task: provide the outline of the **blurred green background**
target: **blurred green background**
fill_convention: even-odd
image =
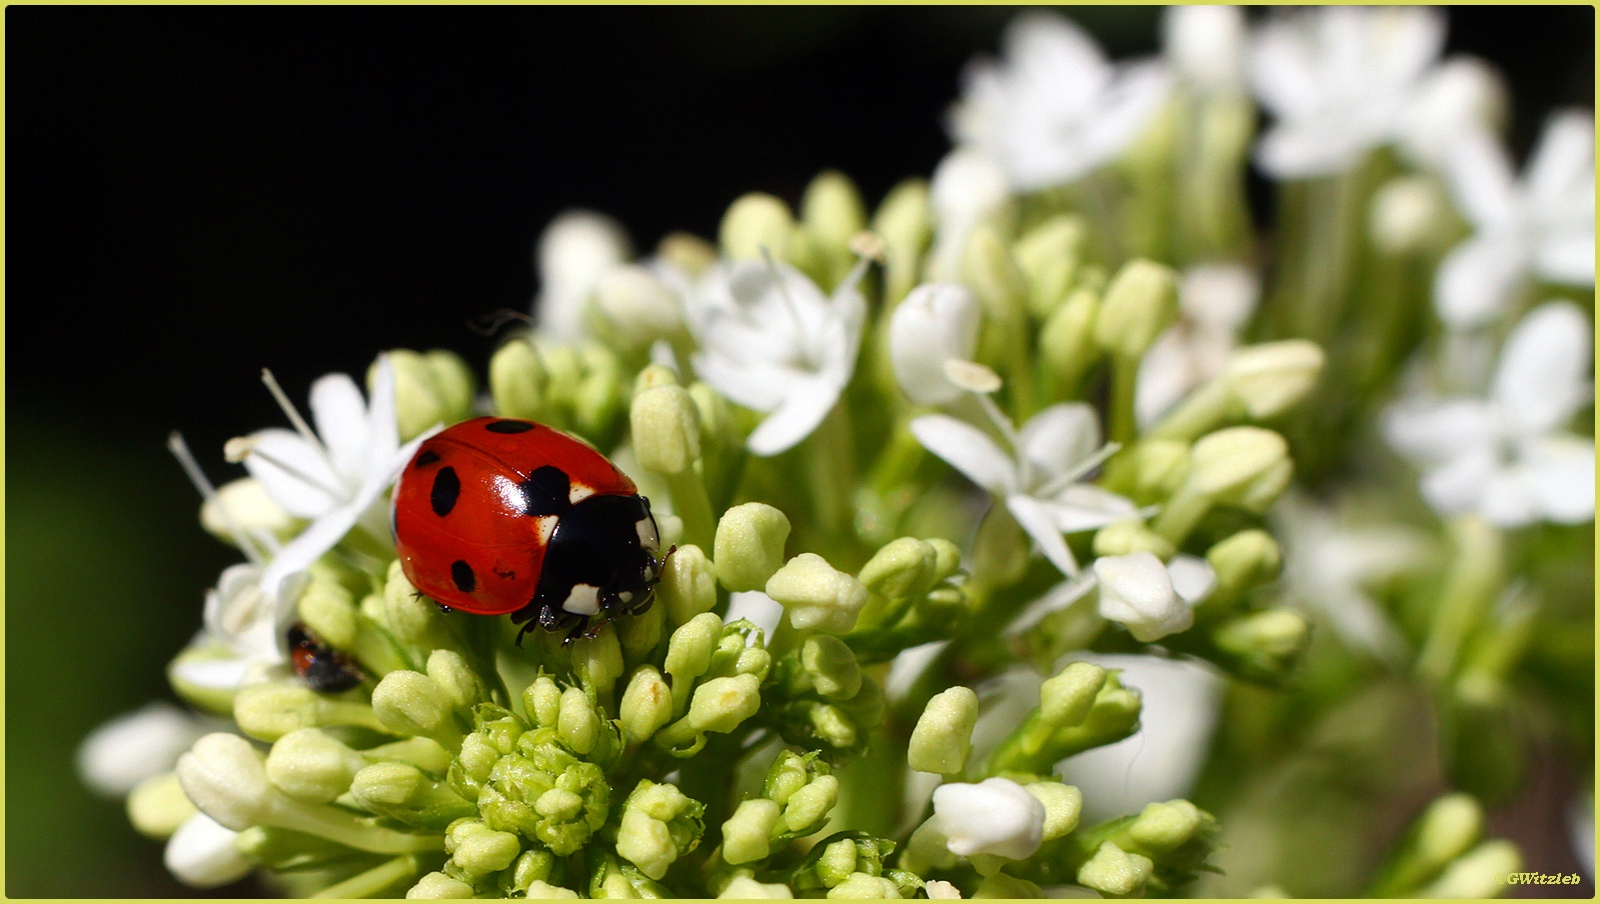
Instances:
[[[939,124],[971,54],[992,51],[1012,8],[369,9],[7,8],[8,246],[6,733],[6,893],[13,897],[192,896],[161,868],[161,847],[129,829],[120,801],[97,799],[77,782],[72,757],[81,738],[104,720],[169,694],[162,667],[198,629],[203,592],[237,556],[199,530],[197,496],[163,447],[168,430],[183,429],[215,481],[239,474],[220,459],[223,440],[282,420],[257,378],[270,365],[297,401],[315,377],[335,369],[359,374],[381,348],[448,346],[481,368],[493,343],[468,322],[499,309],[526,310],[535,288],[529,253],[540,228],[566,206],[589,205],[619,217],[643,249],[675,227],[712,235],[723,208],[744,190],[767,190],[793,201],[819,168],[842,168],[873,202],[903,175],[927,174],[949,146]],[[1555,104],[1593,105],[1593,8],[1453,9],[1451,45],[1501,64],[1515,93],[1513,145],[1524,150]],[[1117,57],[1156,51],[1156,8],[1074,8]],[[250,881],[203,895],[264,893]]]

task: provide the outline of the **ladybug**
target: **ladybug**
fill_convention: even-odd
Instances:
[[[444,607],[481,615],[509,614],[522,628],[517,640],[534,628],[569,631],[565,643],[623,615],[641,613],[650,606],[663,563],[656,521],[634,483],[594,448],[567,433],[530,421],[485,416],[459,423],[426,440],[400,474],[394,496],[393,529],[402,569],[415,588]]]
[[[363,679],[362,673],[348,657],[328,646],[310,633],[303,624],[294,624],[288,631],[290,658],[297,674],[310,689],[322,693],[339,693],[357,686]]]

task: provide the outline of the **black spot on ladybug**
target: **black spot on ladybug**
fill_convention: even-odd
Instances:
[[[452,578],[458,590],[464,593],[470,593],[474,591],[476,584],[476,577],[470,565],[465,560],[457,560],[452,564],[451,569]]]
[[[529,422],[512,420],[499,420],[488,423],[485,427],[488,431],[503,434],[516,434],[526,432],[535,428],[535,424]]]
[[[435,477],[430,496],[431,507],[434,513],[441,517],[448,515],[455,505],[461,491],[461,482],[453,467],[448,466],[439,470]]]
[[[415,461],[415,466],[419,468],[437,463],[441,457],[436,451],[430,450],[423,450],[417,457]]]
[[[570,506],[570,479],[566,473],[554,466],[546,465],[536,469],[520,485],[525,501],[524,514],[533,517],[563,514]]]

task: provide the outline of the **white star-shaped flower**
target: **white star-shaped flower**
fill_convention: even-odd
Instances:
[[[1255,309],[1259,294],[1259,279],[1251,268],[1236,264],[1217,264],[1192,267],[1184,272],[1179,287],[1180,319],[1156,340],[1141,361],[1136,388],[1136,412],[1141,426],[1148,426],[1198,385],[1223,371],[1236,344],[1238,334]]]
[[[387,534],[385,510],[380,500],[417,447],[434,431],[427,431],[402,447],[399,443],[396,415],[394,373],[386,356],[380,356],[369,406],[355,382],[345,374],[332,374],[315,381],[309,397],[316,433],[269,382],[297,429],[269,428],[229,443],[229,458],[240,459],[273,500],[293,516],[310,520],[311,524],[272,558],[259,575],[259,587],[270,597],[275,597],[285,577],[308,567],[359,524],[377,537]]]
[[[1083,403],[1062,403],[1042,410],[1017,432],[1001,417],[996,418],[1015,454],[1008,454],[987,434],[966,422],[944,415],[927,415],[913,419],[909,428],[922,445],[1001,501],[1051,562],[1067,576],[1075,575],[1079,567],[1062,534],[1098,529],[1111,523],[1141,516],[1137,507],[1124,497],[1080,481],[1117,448],[1103,444],[1094,409]]]
[[[216,587],[207,592],[203,614],[204,628],[197,642],[213,651],[214,655],[181,659],[173,665],[175,676],[189,685],[218,690],[236,689],[261,677],[265,671],[289,661],[287,631],[298,619],[297,603],[306,583],[305,569],[316,559],[312,558],[287,571],[270,594],[263,585],[264,568],[253,564],[237,564],[224,570]]]
[[[1565,426],[1592,397],[1592,323],[1570,302],[1552,301],[1530,312],[1507,339],[1487,397],[1414,398],[1401,400],[1386,413],[1384,427],[1390,444],[1422,465],[1421,493],[1436,510],[1445,515],[1476,513],[1497,526],[1509,528],[1544,520],[1571,525],[1594,519],[1594,440],[1568,432]]]
[[[1374,8],[1331,7],[1282,15],[1265,24],[1252,36],[1247,69],[1254,94],[1276,120],[1257,145],[1256,160],[1263,170],[1278,178],[1302,178],[1339,172],[1356,164],[1366,152],[1394,140],[1405,119],[1420,80],[1439,55],[1445,37],[1445,17],[1437,10],[1415,7]]]
[[[1113,65],[1091,37],[1071,20],[1051,12],[1031,11],[1014,18],[1002,37],[1003,60],[975,60],[964,73],[965,91],[950,117],[949,128],[956,141],[983,151],[1003,166],[1016,190],[1026,192],[1070,183],[1120,156],[1147,125],[1166,96],[1169,82],[1163,65],[1155,60]]]
[[[1180,5],[1167,7],[1162,18],[1163,54],[1179,77],[1199,91],[1213,93],[1233,93],[1244,89],[1244,47],[1247,39],[1244,10],[1233,6]]]
[[[1594,122],[1590,113],[1566,112],[1550,119],[1520,179],[1515,176],[1506,150],[1498,140],[1484,132],[1472,132],[1457,143],[1448,168],[1449,184],[1458,206],[1474,228],[1474,234],[1456,248],[1442,261],[1435,283],[1435,309],[1447,326],[1462,331],[1487,325],[1511,303],[1516,292],[1533,276],[1561,285],[1594,286],[1595,253]]]
[[[629,239],[621,225],[606,215],[586,210],[568,210],[552,220],[541,235],[536,248],[536,266],[540,280],[540,290],[534,305],[534,314],[541,335],[557,342],[574,343],[588,337],[586,309],[598,281],[611,269],[627,262],[631,254]]]
[[[830,297],[801,272],[781,261],[720,262],[699,281],[691,301],[690,319],[700,347],[691,361],[699,377],[733,402],[769,414],[748,438],[748,449],[759,456],[771,456],[791,448],[813,432],[832,409],[853,374],[866,319],[866,303],[856,286],[865,269],[863,261]]]

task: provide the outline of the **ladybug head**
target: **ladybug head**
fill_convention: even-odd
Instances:
[[[661,567],[659,534],[647,500],[638,495],[596,495],[585,498],[563,513],[550,538],[530,615],[536,615],[540,626],[548,629],[581,621],[594,625],[604,624],[623,614],[641,613],[650,606]]]

